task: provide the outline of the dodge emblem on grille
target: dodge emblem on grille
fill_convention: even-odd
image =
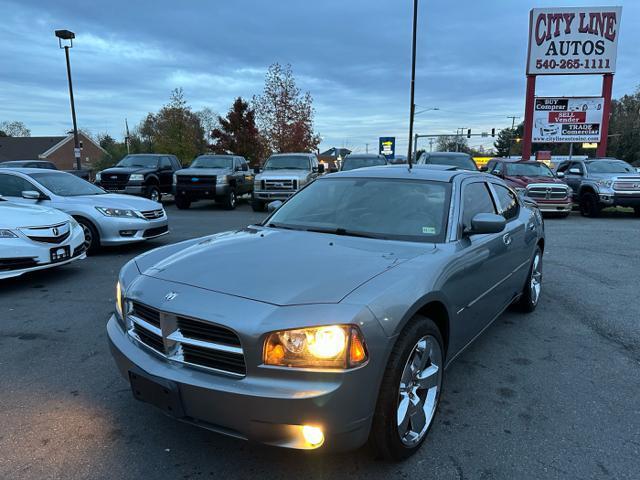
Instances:
[[[165,300],[170,301],[174,300],[178,295],[178,293],[172,291],[168,293],[164,296]]]
[[[551,188],[547,188],[546,191],[545,197],[546,199],[550,199],[551,197],[552,190]]]

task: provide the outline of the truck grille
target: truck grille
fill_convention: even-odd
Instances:
[[[202,320],[198,320],[163,312],[152,307],[133,301],[130,305],[130,310],[128,314],[128,333],[139,342],[171,361],[236,376],[244,376],[246,372],[245,360],[239,337],[232,331],[224,327]]]
[[[142,211],[140,212],[142,216],[146,219],[150,220],[157,219],[163,217],[165,213],[163,209],[159,209],[147,211]]]
[[[527,196],[537,200],[564,200],[568,198],[568,187],[563,185],[543,184],[532,184],[527,187]]]
[[[127,184],[129,180],[129,174],[103,174],[101,177],[100,184],[104,189],[109,190],[123,190]]]
[[[179,185],[191,185],[196,186],[211,185],[215,185],[217,180],[217,176],[213,175],[177,175],[176,184]]]
[[[264,190],[273,190],[277,191],[288,190],[295,190],[297,186],[297,180],[287,179],[278,180],[276,179],[267,179],[263,180],[264,184]]]
[[[614,182],[613,187],[614,190],[623,191],[631,191],[640,192],[640,176],[638,177],[627,177],[623,179],[618,180]]]

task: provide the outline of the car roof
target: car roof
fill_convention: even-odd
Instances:
[[[304,152],[288,152],[286,153],[275,153],[271,155],[273,157],[278,156],[282,156],[299,155],[310,156],[315,155],[314,153]]]
[[[493,158],[489,161],[498,161],[508,163],[532,164],[544,164],[543,162],[535,160],[530,160],[522,161],[518,159],[510,159],[506,158],[496,157],[497,158]]]
[[[435,152],[423,152],[428,156],[436,155],[441,156],[449,156],[454,157],[459,156],[470,157],[471,155],[467,153],[463,152],[443,152],[437,151]]]
[[[384,157],[383,155],[374,153],[357,153],[355,154],[349,154],[345,156],[345,160],[347,158],[377,158]]]
[[[587,162],[608,161],[618,161],[626,163],[625,161],[617,158],[609,157],[600,157],[602,158],[598,158],[584,159],[583,161]]]
[[[71,174],[66,172],[58,170],[37,168],[15,167],[17,168],[9,168],[3,169],[3,173],[7,172],[11,172],[20,173],[28,175],[32,173],[41,173],[64,174]]]
[[[199,155],[195,158],[210,156],[219,157],[234,157],[239,156],[241,155],[227,154],[208,153],[203,154]]]
[[[368,167],[329,174],[322,178],[339,178],[343,177],[364,178],[380,178],[428,180],[446,182],[450,182],[455,178],[462,175],[467,176],[489,177],[485,173],[459,169],[453,166],[439,165],[413,165],[410,170],[406,164],[391,164],[391,165]]]
[[[12,164],[17,165],[17,164],[32,163],[43,163],[52,164],[52,162],[47,160],[41,160],[37,159],[29,160],[31,159],[28,159],[24,160],[17,160],[0,162],[0,165]]]

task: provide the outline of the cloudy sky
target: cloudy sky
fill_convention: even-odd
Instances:
[[[265,70],[273,62],[290,63],[301,89],[311,91],[316,109],[316,128],[323,138],[322,148],[346,146],[357,151],[377,147],[378,136],[397,136],[399,153],[407,148],[412,1],[408,0],[330,0],[138,1],[111,0],[100,2],[0,0],[0,120],[20,120],[36,135],[62,134],[71,127],[63,50],[59,50],[53,30],[72,29],[77,35],[71,55],[79,126],[95,134],[103,132],[122,138],[125,116],[135,126],[148,111],[157,111],[167,100],[173,87],[183,87],[189,103],[196,110],[206,106],[225,114],[235,96],[251,97],[262,90]],[[420,0],[416,92],[417,111],[437,107],[439,111],[426,111],[416,116],[416,130],[421,133],[450,133],[463,126],[478,131],[510,126],[509,114],[522,117],[524,105],[525,63],[529,8],[543,6],[623,5],[614,97],[632,92],[639,84],[640,0],[531,1],[527,0]],[[545,77],[538,80],[538,95],[599,95],[601,76]],[[483,140],[472,139],[470,145],[479,145]]]

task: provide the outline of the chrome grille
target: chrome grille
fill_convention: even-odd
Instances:
[[[201,186],[214,184],[215,185],[217,181],[217,176],[213,175],[188,175],[184,174],[182,175],[177,175],[177,181],[176,179],[178,185],[188,185]]]
[[[568,187],[564,185],[542,184],[530,184],[527,188],[527,196],[528,196],[534,199],[545,200],[565,200],[568,196]]]
[[[204,321],[166,313],[135,301],[128,303],[127,326],[128,334],[139,342],[171,361],[217,372],[225,373],[235,376],[245,376],[246,368],[243,350],[238,336],[227,328]]]
[[[101,176],[100,184],[104,189],[109,190],[123,190],[128,183],[129,179],[129,174],[116,174],[102,173]]]
[[[68,222],[64,222],[59,224],[41,227],[26,227],[20,229],[27,237],[33,241],[37,242],[55,244],[59,244],[65,241],[70,236],[71,230],[70,226]]]
[[[148,220],[158,219],[159,218],[163,217],[165,213],[163,209],[159,209],[147,211],[142,211],[140,212],[143,217]]]
[[[626,177],[623,179],[619,179],[613,183],[613,189],[620,191],[636,191],[640,192],[640,176],[638,177]]]
[[[287,190],[293,190],[296,188],[295,184],[298,183],[294,180],[290,179],[280,179],[282,180],[274,179],[264,179],[264,190],[274,190],[278,191]]]

